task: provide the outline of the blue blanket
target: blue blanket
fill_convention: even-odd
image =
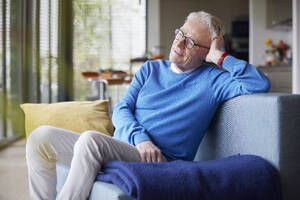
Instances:
[[[97,180],[114,184],[120,187],[127,195],[139,200],[192,200],[196,199],[203,200],[281,200],[282,198],[279,181],[277,173],[269,163],[260,157],[251,155],[236,155],[220,159],[203,162],[191,162],[179,160],[170,162],[160,163],[147,163],[133,162],[113,161],[106,164],[103,169],[103,172],[97,176]]]

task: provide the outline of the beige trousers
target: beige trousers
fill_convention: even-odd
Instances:
[[[60,193],[58,194],[57,199],[64,200],[79,200],[88,199],[89,195],[97,174],[105,163],[113,160],[132,161],[140,161],[139,153],[135,147],[106,135],[95,131],[87,131],[81,134],[49,126],[41,126],[33,131],[27,141],[26,148],[26,157],[28,169],[29,183],[30,199],[35,200],[54,200],[56,197],[56,161],[60,162],[71,167],[66,181]]]

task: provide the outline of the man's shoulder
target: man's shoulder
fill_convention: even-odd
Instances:
[[[172,63],[168,60],[156,59],[158,60],[150,60],[144,63],[142,67],[143,68],[145,69],[143,70],[150,71],[159,71],[163,69],[169,68],[171,64]]]
[[[156,59],[158,60],[150,60],[145,63],[148,63],[149,65],[158,66],[168,66],[172,63],[168,60]]]
[[[161,73],[165,70],[170,67],[170,61],[166,60],[162,60],[160,59],[158,60],[149,60],[145,62],[135,74],[138,76],[141,76],[148,77],[152,74],[157,74]]]

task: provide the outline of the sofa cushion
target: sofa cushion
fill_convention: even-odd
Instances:
[[[48,125],[57,127],[62,128],[76,132],[81,133],[87,130],[93,130],[101,132],[108,135],[112,136],[114,128],[111,120],[109,114],[108,109],[109,101],[98,100],[96,101],[83,101],[63,102],[48,104],[36,104],[30,103],[22,104],[21,107],[25,114],[25,120],[26,138],[36,128],[42,125]]]

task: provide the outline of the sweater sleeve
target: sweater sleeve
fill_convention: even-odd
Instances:
[[[213,83],[214,95],[217,101],[218,102],[222,102],[229,99],[239,95],[246,94],[260,93],[267,92],[270,87],[270,82],[268,78],[254,66],[250,64],[243,60],[240,60],[232,56],[227,56],[224,60],[222,66],[224,70],[220,70],[214,78]]]
[[[114,137],[115,137],[127,143],[135,146],[143,141],[151,140],[148,135],[146,129],[140,124],[139,124],[134,115],[136,102],[139,93],[145,82],[147,78],[147,65],[150,63],[145,63],[140,69],[134,76],[132,81],[125,94],[121,99],[119,103],[116,104],[112,117],[112,120],[115,127]]]

